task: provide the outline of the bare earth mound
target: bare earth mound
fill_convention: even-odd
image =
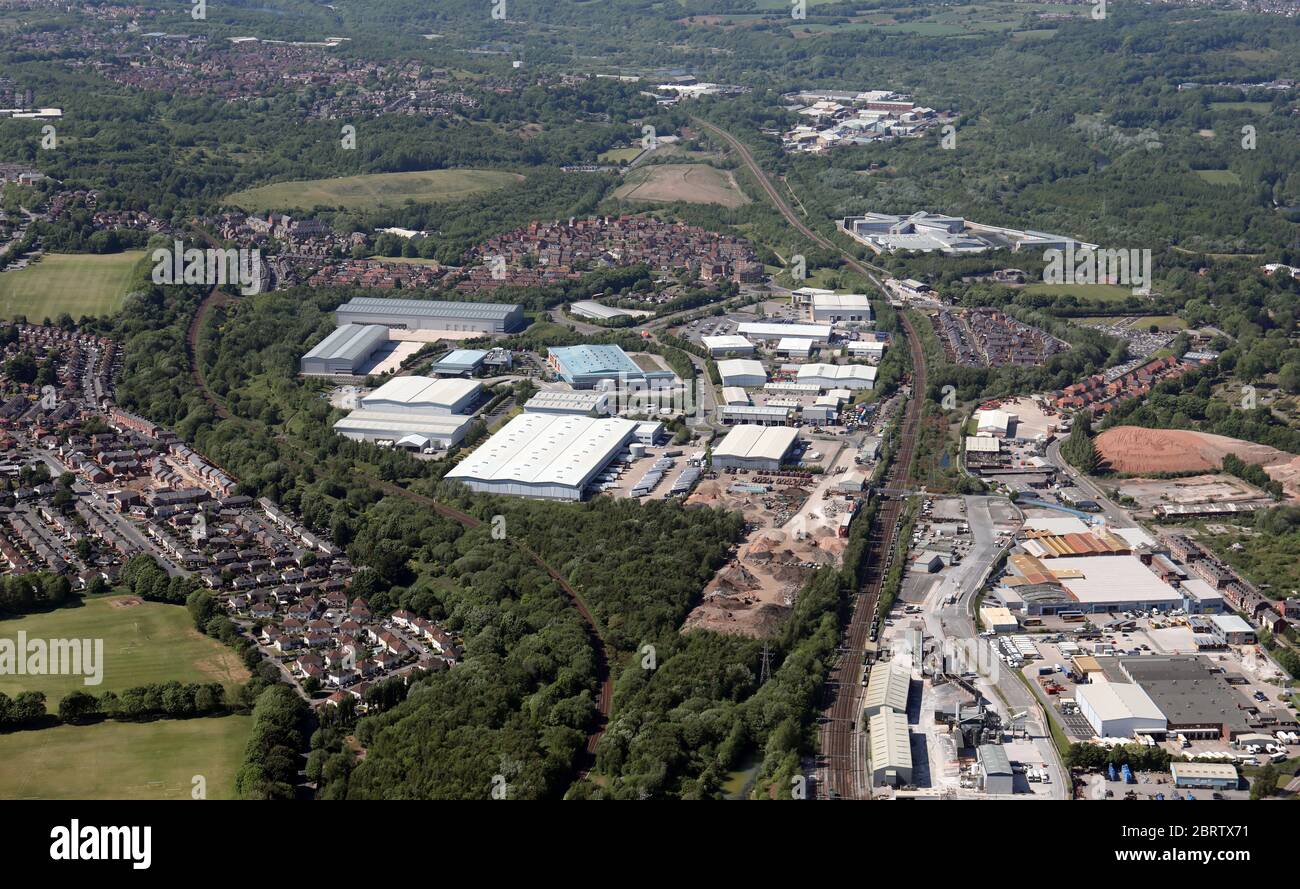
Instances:
[[[1271,447],[1214,434],[1184,430],[1151,429],[1131,426],[1120,426],[1102,432],[1095,441],[1100,457],[1116,472],[1134,474],[1212,471],[1219,469],[1225,456],[1232,453],[1246,462],[1262,465],[1271,477],[1282,482],[1290,497],[1300,496],[1300,458]]]

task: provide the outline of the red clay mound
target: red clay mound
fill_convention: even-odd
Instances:
[[[1287,483],[1295,484],[1297,457],[1271,447],[1213,434],[1183,430],[1152,429],[1122,425],[1098,434],[1096,444],[1100,457],[1116,472],[1132,474],[1214,471],[1220,469],[1224,455],[1234,454],[1248,463],[1261,464],[1273,476]]]

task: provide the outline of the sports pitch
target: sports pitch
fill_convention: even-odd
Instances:
[[[0,799],[191,799],[196,776],[201,777],[207,799],[231,799],[234,795],[234,782],[253,722],[249,715],[229,716],[136,723],[110,721],[80,726],[65,725],[0,735]]]
[[[28,639],[103,639],[102,684],[88,687],[81,676],[0,676],[0,691],[12,697],[22,691],[44,691],[49,712],[56,712],[59,700],[70,691],[82,690],[95,695],[156,682],[222,682],[230,693],[233,686],[247,680],[249,674],[234,651],[194,630],[188,611],[182,606],[140,601],[130,596],[113,596],[88,600],[80,608],[69,608],[0,621],[0,638],[16,639],[19,630],[25,631]]]
[[[119,307],[131,284],[136,265],[145,256],[146,251],[137,250],[113,254],[46,254],[26,268],[0,273],[0,317],[10,319],[22,315],[36,324],[46,318],[55,319],[65,311],[77,320],[84,315],[95,316],[110,314]]]

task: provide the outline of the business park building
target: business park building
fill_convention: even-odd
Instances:
[[[366,325],[349,323],[337,328],[305,355],[300,360],[300,370],[303,374],[316,375],[357,375],[376,352],[388,342],[388,329],[381,325]]]
[[[499,303],[357,297],[336,309],[337,324],[379,325],[392,329],[500,334],[513,332],[526,326],[526,318],[520,305]]]
[[[361,399],[359,408],[334,424],[335,432],[351,439],[423,452],[442,450],[455,446],[463,439],[472,420],[472,409],[482,395],[482,385],[474,381],[454,378],[440,379],[411,376],[394,378]]]
[[[631,420],[533,412],[526,412],[516,416],[446,475],[447,479],[461,482],[478,492],[558,500],[581,500],[590,483],[636,439],[638,424]]]

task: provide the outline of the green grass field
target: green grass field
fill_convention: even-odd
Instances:
[[[229,799],[234,797],[234,782],[251,728],[251,716],[234,716],[135,723],[106,722],[80,726],[62,725],[46,729],[0,735],[0,760],[6,764],[0,771],[0,799],[190,799],[194,776],[203,776],[207,799]]]
[[[47,318],[56,319],[60,313],[67,312],[76,320],[84,315],[95,316],[110,314],[119,307],[130,286],[136,264],[145,257],[145,251],[127,251],[119,254],[46,254],[25,269],[0,273],[0,316],[8,320],[22,314],[35,324]]]
[[[45,691],[48,710],[55,712],[60,698],[77,688],[95,694],[174,679],[183,682],[223,682],[229,688],[246,680],[249,674],[235,652],[196,631],[185,607],[147,602],[122,607],[133,597],[112,596],[85,601],[85,605],[0,622],[0,637],[15,639],[19,630],[26,631],[28,639],[103,639],[103,681],[99,686],[85,686],[83,676],[0,676],[0,691],[12,697],[22,690]]]
[[[502,188],[521,181],[524,177],[510,172],[495,170],[452,169],[416,172],[372,174],[338,178],[282,182],[241,191],[228,196],[226,200],[250,212],[261,212],[280,209],[310,210],[318,206],[371,210],[386,206],[400,206],[408,202],[437,203],[459,200],[477,194]]]
[[[1207,183],[1217,185],[1241,185],[1241,180],[1238,174],[1228,169],[1205,169],[1193,171],[1197,176]]]
[[[640,155],[643,149],[638,147],[623,148],[611,149],[601,153],[597,158],[601,163],[610,164],[617,164],[623,161],[631,162]]]

